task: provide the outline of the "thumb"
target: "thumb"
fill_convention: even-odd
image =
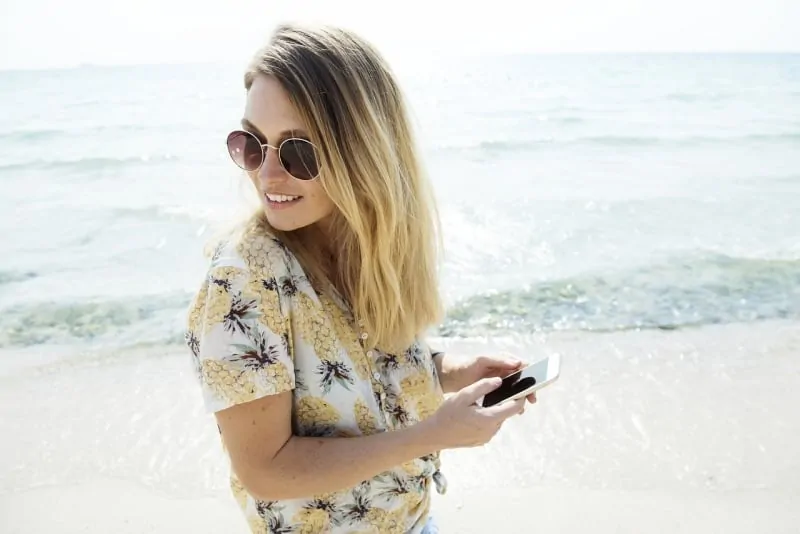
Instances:
[[[484,396],[497,388],[501,384],[502,379],[498,377],[489,377],[477,381],[465,387],[457,394],[460,399],[467,404],[474,404],[480,397]]]
[[[520,413],[524,410],[526,399],[524,398],[511,401],[503,402],[499,404],[483,409],[483,412],[487,415],[501,421]]]

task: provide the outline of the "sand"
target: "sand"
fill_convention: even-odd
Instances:
[[[591,532],[612,533],[706,533],[723,532],[727,534],[762,532],[776,534],[798,532],[797,495],[758,490],[718,494],[704,492],[674,493],[505,488],[489,492],[455,491],[446,498],[436,498],[437,517],[444,532],[461,533],[505,532],[512,533],[555,532],[566,534]],[[84,485],[33,490],[6,497],[0,505],[0,525],[4,534],[50,533],[55,529],[61,534],[97,534],[111,532],[122,534],[177,532],[197,534],[245,534],[249,532],[233,503],[226,498],[178,499],[125,482],[106,480]]]
[[[794,321],[720,326],[672,332],[634,332],[603,334],[560,334],[536,339],[442,342],[447,350],[469,353],[503,349],[536,358],[554,350],[564,354],[563,379],[540,394],[538,404],[507,424],[488,447],[445,452],[443,465],[451,485],[447,496],[435,496],[435,509],[444,532],[605,532],[770,533],[797,532],[800,524],[800,358],[800,325]],[[186,355],[177,347],[145,347],[134,350],[54,358],[27,350],[25,364],[3,365],[0,376],[0,533],[144,532],[241,533],[248,532],[225,485],[226,466],[210,419],[202,413]],[[23,357],[23,352],[0,352],[0,363]]]

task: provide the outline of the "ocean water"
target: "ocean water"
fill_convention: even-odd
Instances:
[[[526,56],[462,59],[398,68],[420,136],[420,147],[439,198],[446,248],[442,282],[450,312],[437,333],[447,337],[527,335],[556,330],[598,331],[687,328],[703,325],[800,318],[800,55],[602,55],[598,56]],[[238,65],[185,65],[179,66],[86,67],[69,70],[0,72],[0,232],[4,257],[0,263],[0,348],[55,346],[81,349],[181,342],[186,307],[206,268],[201,249],[216,228],[246,209],[250,189],[228,158],[223,139],[241,118],[244,97]]]

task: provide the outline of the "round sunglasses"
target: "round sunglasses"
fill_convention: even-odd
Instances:
[[[319,174],[319,165],[315,147],[309,140],[297,138],[289,138],[282,141],[278,147],[260,141],[253,133],[242,130],[235,130],[227,136],[227,146],[229,154],[234,163],[245,171],[254,172],[262,166],[266,158],[266,149],[271,148],[276,150],[281,165],[288,174],[299,180],[314,180]]]

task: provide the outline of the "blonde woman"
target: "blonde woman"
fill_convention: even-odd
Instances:
[[[447,354],[432,354],[421,335],[439,320],[441,304],[437,286],[437,231],[435,203],[418,158],[401,92],[388,66],[372,46],[352,33],[337,28],[281,26],[255,56],[245,75],[246,103],[240,128],[226,138],[232,160],[247,173],[262,205],[238,231],[216,247],[205,280],[190,309],[187,338],[207,410],[214,414],[231,467],[231,488],[254,533],[436,533],[429,506],[432,487],[443,493],[447,482],[440,471],[440,450],[481,445],[491,440],[506,419],[523,411],[523,401],[482,409],[475,401],[496,387],[500,376],[514,371],[522,363],[502,356],[458,360]]]

